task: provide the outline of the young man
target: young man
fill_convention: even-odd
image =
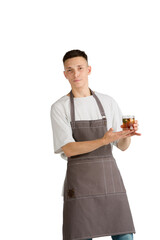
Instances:
[[[91,68],[88,64],[88,58],[84,51],[76,50],[71,50],[65,54],[63,58],[64,68],[64,74],[71,86],[71,91],[66,95],[57,100],[51,107],[51,117],[54,141],[54,149],[55,153],[61,153],[62,158],[68,159],[66,175],[64,186],[63,227],[63,240],[71,240],[90,239],[103,236],[111,236],[115,240],[129,240],[133,239],[133,234],[135,230],[124,184],[112,153],[113,144],[123,151],[129,147],[131,140],[131,136],[140,135],[137,131],[138,129],[138,121],[135,121],[133,130],[121,130],[122,118],[122,114],[117,104],[114,99],[107,95],[99,93],[90,89],[88,83],[88,77],[91,72]]]

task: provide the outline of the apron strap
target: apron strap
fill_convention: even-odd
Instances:
[[[71,117],[71,121],[74,122],[75,122],[75,114],[74,101],[74,97],[71,89],[70,94],[70,107]]]
[[[71,89],[70,94],[70,104],[71,108],[70,106],[71,117],[71,121],[74,122],[75,122],[75,114],[74,101],[74,97]],[[90,89],[91,94],[92,94],[96,101],[100,111],[101,115],[102,115],[102,119],[104,119],[105,121],[106,117],[105,114],[104,109],[99,99],[94,92]]]
[[[90,89],[90,90],[98,105],[100,112],[102,116],[102,119],[106,119],[105,112],[103,107],[99,99],[94,92]]]

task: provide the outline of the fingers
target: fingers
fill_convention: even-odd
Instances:
[[[127,135],[131,137],[136,135],[137,136],[141,136],[141,133],[134,132],[136,131],[134,130],[133,129],[132,133],[128,134],[130,135]]]
[[[133,125],[134,130],[137,131],[138,129],[138,127],[139,125],[137,120],[135,120],[135,123]]]
[[[133,129],[136,131],[138,131],[138,125],[139,127],[138,120],[135,120],[135,123],[133,125]],[[123,129],[123,125],[119,126]]]
[[[131,136],[138,135],[136,136],[141,136],[141,133],[137,133],[135,132],[131,134]]]
[[[122,124],[120,127],[122,128],[122,131],[117,132],[113,132],[113,128],[110,128],[109,131],[113,137],[113,138],[118,140],[119,139],[130,137],[135,136],[141,136],[141,133],[139,133],[135,132],[139,129],[138,128],[139,125],[137,120],[136,119],[133,125],[132,130],[130,129],[124,129]]]
[[[129,136],[133,133],[134,133],[134,130],[124,130],[122,131],[121,131],[117,133],[120,138],[128,137]]]

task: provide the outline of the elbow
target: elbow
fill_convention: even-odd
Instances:
[[[129,145],[127,146],[122,146],[118,145],[117,147],[122,151],[126,151],[129,147]]]
[[[122,150],[123,152],[127,150],[128,148],[129,147],[125,148],[121,148],[121,152]]]
[[[126,151],[129,147],[129,145],[127,146],[119,146],[118,148],[122,151]]]

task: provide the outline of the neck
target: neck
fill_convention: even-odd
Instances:
[[[72,92],[75,98],[84,97],[90,96],[91,94],[89,87],[88,87],[84,89],[73,89],[72,87]]]

